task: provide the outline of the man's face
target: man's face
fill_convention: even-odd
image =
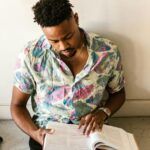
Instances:
[[[82,42],[81,40],[81,36],[80,31],[78,25],[78,18],[76,13],[74,16],[73,16],[68,20],[63,21],[63,22],[58,25],[50,27],[46,27],[42,28],[42,29],[50,43],[58,54],[63,58],[68,59],[74,58],[72,57],[75,56],[76,53],[78,48],[80,48]]]

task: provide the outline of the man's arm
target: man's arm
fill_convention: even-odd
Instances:
[[[31,137],[42,145],[43,145],[44,137],[46,133],[51,133],[51,130],[41,129],[36,126],[32,120],[28,110],[27,111],[26,105],[28,100],[30,96],[31,95],[23,93],[20,91],[15,87],[13,89],[11,105],[11,112],[13,120],[14,120],[21,130],[22,130]]]
[[[84,117],[82,117],[80,122],[79,127],[80,129],[83,125],[83,133],[87,135],[89,135],[91,131],[94,131],[98,126],[101,129],[107,116],[102,110],[97,110],[99,111],[94,111],[94,112],[89,114]],[[122,89],[118,92],[109,95],[109,99],[107,101],[105,105],[105,107],[108,107],[111,111],[113,115],[121,106],[122,106],[125,101],[125,90],[124,88]]]
[[[125,90],[123,87],[120,91],[112,94],[109,94],[109,98],[106,103],[105,106],[106,107],[108,107],[111,111],[111,115],[115,113],[116,111],[120,109],[120,108],[123,104],[124,103],[126,98],[125,95]]]

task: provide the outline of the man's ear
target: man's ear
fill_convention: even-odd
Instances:
[[[74,15],[75,22],[79,25],[79,21],[78,14],[76,12]]]

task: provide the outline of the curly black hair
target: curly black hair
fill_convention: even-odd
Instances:
[[[57,25],[64,21],[64,20],[69,19],[72,15],[72,9],[73,5],[68,1],[70,0],[39,0],[32,8],[32,9],[34,13],[34,22],[37,22],[40,26],[44,27],[48,27]]]

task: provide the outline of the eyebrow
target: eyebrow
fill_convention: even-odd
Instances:
[[[67,36],[72,35],[73,35],[75,31],[73,32],[68,33],[62,38],[60,39],[65,39]],[[58,41],[58,39],[49,39],[47,40],[54,41]]]

